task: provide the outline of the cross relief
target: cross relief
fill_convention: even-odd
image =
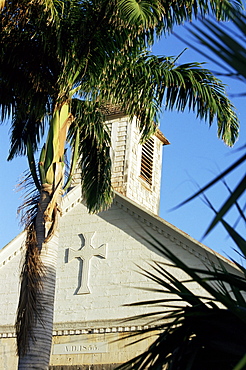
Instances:
[[[90,265],[92,257],[97,257],[105,259],[106,257],[106,244],[103,244],[96,248],[93,245],[93,239],[96,233],[94,232],[87,232],[89,233],[79,234],[81,240],[82,246],[79,250],[75,250],[69,247],[66,251],[66,257],[65,261],[68,263],[72,261],[75,257],[79,262],[78,285],[77,290],[76,288],[75,294],[86,294],[90,293],[89,284],[89,275]]]

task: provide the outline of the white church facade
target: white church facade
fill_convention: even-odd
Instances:
[[[152,342],[152,337],[132,346],[125,346],[132,340],[127,337],[129,333],[144,329],[149,323],[142,320],[125,321],[129,318],[150,311],[150,307],[142,306],[130,306],[126,304],[163,297],[163,293],[154,293],[140,288],[154,288],[154,284],[141,274],[139,268],[149,268],[150,261],[164,261],[164,257],[154,249],[148,241],[152,235],[189,265],[200,267],[211,263],[218,264],[218,258],[226,264],[229,270],[235,269],[231,263],[158,216],[162,158],[162,147],[169,143],[159,131],[143,146],[139,144],[139,136],[135,121],[121,115],[110,117],[112,144],[112,181],[115,191],[114,202],[108,210],[97,214],[88,214],[82,198],[80,185],[75,181],[73,188],[64,197],[62,206],[63,212],[60,225],[60,229],[52,351],[50,369],[55,370],[73,370],[77,369],[110,370],[140,353]],[[17,366],[14,323],[20,285],[19,276],[24,253],[23,241],[25,236],[24,231],[0,251],[0,275],[1,281],[0,290],[1,310],[0,319],[0,370],[15,370]],[[182,279],[182,274],[178,272],[178,278]]]

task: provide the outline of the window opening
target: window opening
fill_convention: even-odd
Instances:
[[[140,177],[144,179],[148,184],[152,185],[153,166],[154,150],[154,140],[155,139],[151,138],[145,142],[142,146],[141,165],[140,173]]]

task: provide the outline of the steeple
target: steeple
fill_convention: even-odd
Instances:
[[[111,138],[112,180],[112,185],[114,190],[122,194],[153,213],[158,214],[159,210],[161,179],[162,157],[162,146],[170,143],[159,130],[147,141],[142,146],[140,143],[140,133],[137,124],[137,117],[132,120],[124,114],[116,110],[107,116],[107,123]],[[73,186],[80,183],[80,178],[79,169],[76,170],[73,182]]]
[[[170,143],[159,130],[146,142],[142,145],[139,143],[140,139],[140,134],[137,125],[137,117],[130,121],[129,117],[119,113],[108,117],[107,124],[111,132],[112,154],[112,184],[114,189],[148,210],[153,212],[154,214],[158,214],[159,210],[162,160],[162,146]]]

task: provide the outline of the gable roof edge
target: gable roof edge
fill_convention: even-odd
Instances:
[[[120,193],[115,192],[114,204],[128,213],[132,216],[137,218],[140,222],[161,234],[172,242],[181,247],[188,252],[203,261],[208,263],[209,261],[208,255],[211,255],[221,260],[228,265],[234,269],[240,271],[234,263],[228,259],[217,252],[198,241],[186,233],[162,218],[134,202]],[[189,246],[184,241],[185,239],[192,243],[194,246],[198,246],[200,249],[204,251],[204,255]],[[174,236],[169,233],[164,229],[171,229],[176,236]]]

